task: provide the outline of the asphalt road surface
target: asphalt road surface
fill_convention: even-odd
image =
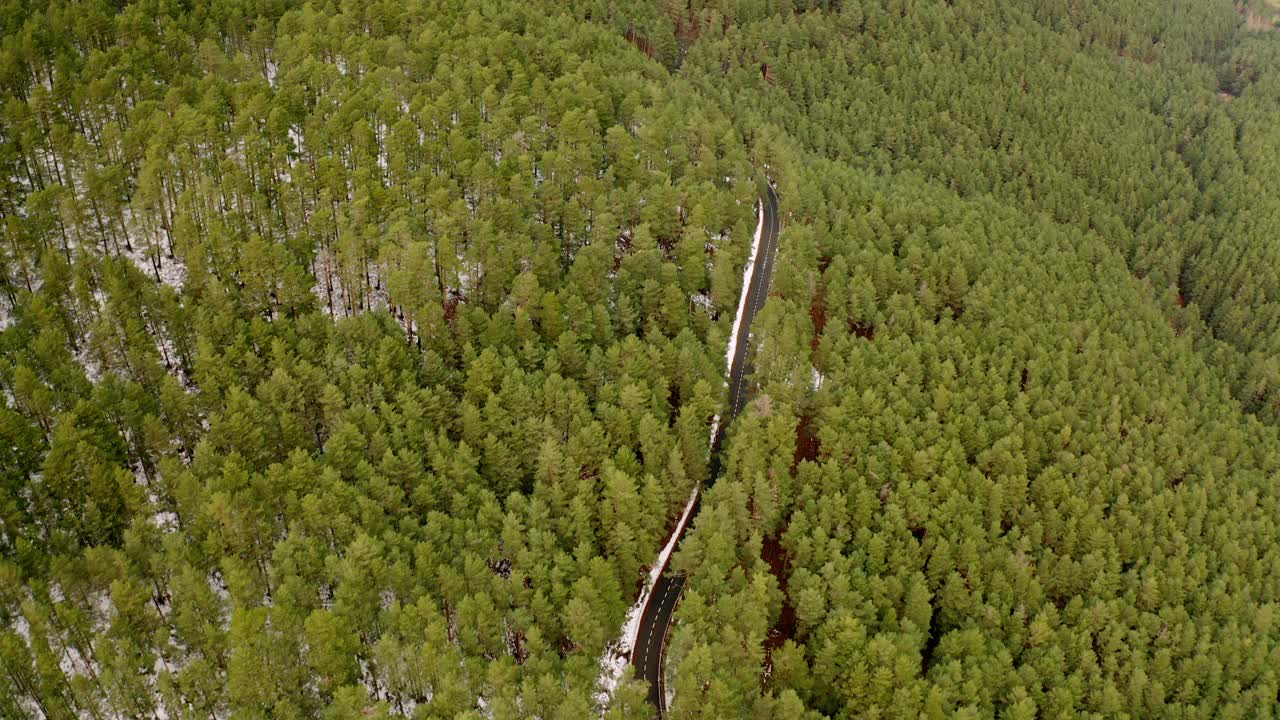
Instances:
[[[764,203],[764,220],[760,245],[748,283],[747,302],[737,330],[738,344],[730,363],[728,409],[712,442],[711,472],[708,486],[714,483],[720,472],[719,450],[725,427],[739,414],[746,404],[748,384],[745,379],[751,369],[748,362],[752,321],[767,299],[769,285],[775,259],[779,229],[778,199],[772,186],[768,186]],[[673,574],[669,567],[663,569],[656,583],[648,604],[643,611],[638,635],[631,659],[638,677],[649,681],[649,700],[661,715],[665,709],[665,695],[663,686],[662,671],[666,640],[673,614],[684,586],[685,576]],[[700,505],[700,495],[677,542],[678,547],[697,513]]]

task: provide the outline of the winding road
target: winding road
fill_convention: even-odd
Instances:
[[[733,356],[729,359],[728,396],[728,411],[719,424],[711,441],[710,475],[706,486],[713,485],[720,473],[720,445],[725,429],[746,405],[748,385],[746,379],[750,369],[748,362],[751,323],[766,301],[776,252],[779,229],[778,198],[772,186],[768,184],[763,204],[763,222],[760,239],[743,299],[745,303],[736,329],[737,340]],[[637,675],[649,682],[648,700],[657,708],[660,717],[665,710],[665,692],[662,669],[667,638],[675,608],[679,601],[685,582],[685,575],[673,573],[668,566],[663,566],[642,613],[638,632],[631,659]],[[677,528],[676,548],[682,541],[699,509],[702,497],[699,493],[683,524]]]

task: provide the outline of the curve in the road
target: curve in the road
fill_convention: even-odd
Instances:
[[[778,198],[772,186],[767,184],[763,207],[762,234],[744,296],[746,304],[736,330],[738,341],[729,362],[729,385],[728,412],[718,425],[711,443],[709,486],[718,478],[721,466],[719,452],[724,430],[745,406],[747,398],[745,377],[749,374],[748,358],[750,343],[750,328],[756,315],[766,301],[775,257],[780,226],[778,215]],[[637,676],[649,682],[648,698],[661,715],[665,710],[665,695],[662,669],[668,632],[685,583],[685,576],[672,573],[668,567],[662,567],[642,616],[631,658]],[[695,499],[687,520],[677,531],[676,548],[683,539],[700,507],[700,493]]]

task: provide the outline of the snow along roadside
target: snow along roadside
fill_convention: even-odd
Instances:
[[[683,532],[700,493],[700,486],[695,486],[679,520],[648,576],[639,597],[629,609],[618,639],[607,647],[600,661],[600,673],[597,683],[596,701],[602,713],[608,704],[628,667],[638,634],[642,616],[650,600],[657,580],[665,569],[676,544]],[[743,270],[742,290],[726,352],[726,364],[730,371],[738,340],[738,331],[746,311],[750,281],[758,253],[764,225],[763,198],[758,204],[758,220],[750,254]],[[713,419],[710,430],[709,445],[713,445],[721,420],[718,414]]]
[[[726,362],[730,372],[739,339],[738,331],[746,311],[750,287],[750,280],[758,254],[764,224],[763,200],[761,200],[758,207],[758,222],[754,237],[750,255],[744,267],[741,295],[731,332],[726,354]]]

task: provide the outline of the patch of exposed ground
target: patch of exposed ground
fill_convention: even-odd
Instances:
[[[813,353],[817,352],[825,328],[826,320],[826,311],[823,293],[819,290],[812,301],[809,312],[814,331],[811,347]]]
[[[763,684],[772,676],[772,652],[783,645],[788,640],[794,640],[797,628],[796,612],[789,599],[785,599],[778,620],[769,630],[764,641],[765,656],[761,678]],[[784,598],[787,598],[787,580],[790,570],[789,555],[778,536],[771,536],[764,539],[762,546],[762,556],[769,566],[771,572],[777,579]]]
[[[1250,7],[1251,3],[1244,3],[1237,5],[1237,10],[1244,19],[1246,28],[1253,31],[1265,31],[1276,30],[1277,22],[1280,17],[1280,3],[1273,0],[1267,0],[1262,7]]]
[[[806,461],[817,462],[820,448],[820,442],[812,425],[812,417],[803,415],[798,422],[796,432],[796,444],[792,470],[793,474],[801,462]]]

